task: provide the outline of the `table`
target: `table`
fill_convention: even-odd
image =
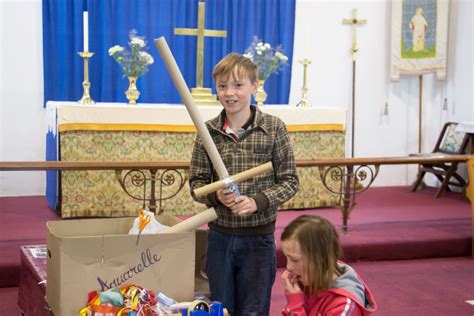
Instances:
[[[193,123],[185,107],[181,105],[151,104],[130,105],[115,103],[101,103],[93,105],[79,105],[74,102],[50,102],[46,104],[49,120],[47,150],[48,154],[57,150],[57,157],[49,156],[50,160],[75,161],[126,161],[181,160],[190,161],[192,148],[196,133]],[[341,158],[345,156],[345,110],[337,108],[300,108],[277,105],[264,105],[261,110],[281,118],[287,125],[293,145],[296,159],[333,158]],[[132,199],[125,194],[116,180],[114,171],[63,171],[61,175],[58,195],[62,201],[60,207],[62,217],[116,216],[133,216],[141,206],[140,202]],[[338,197],[325,189],[319,179],[318,168],[298,168],[300,180],[300,190],[294,198],[283,205],[280,209],[302,209],[338,205]],[[164,208],[168,214],[195,214],[206,207],[191,200],[188,186],[187,185],[171,200],[167,201]],[[221,106],[200,106],[199,110],[204,121],[214,117],[222,110]]]
[[[21,252],[20,279],[18,293],[18,298],[17,305],[25,316],[52,316],[53,314],[48,308],[45,298],[46,287],[45,283],[46,277],[46,245],[32,245],[30,246],[21,246]]]

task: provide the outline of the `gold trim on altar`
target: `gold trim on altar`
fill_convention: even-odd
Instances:
[[[196,132],[196,129],[194,125],[176,125],[154,124],[104,124],[82,123],[69,123],[67,124],[62,124],[58,126],[59,132],[74,131],[82,130],[83,131],[118,131],[116,130],[125,131],[153,131],[176,132]],[[302,125],[287,125],[288,132],[326,131],[344,131],[344,124],[304,124]]]

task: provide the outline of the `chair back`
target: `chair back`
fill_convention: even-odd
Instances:
[[[434,152],[439,152],[449,154],[463,154],[466,148],[468,141],[468,134],[464,132],[456,131],[458,124],[459,123],[449,122],[444,125],[441,133],[435,148]]]

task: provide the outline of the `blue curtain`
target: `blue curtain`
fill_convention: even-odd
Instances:
[[[181,103],[179,95],[153,43],[154,39],[164,36],[189,87],[196,87],[196,36],[174,36],[174,28],[197,28],[198,0],[43,0],[43,48],[44,70],[44,100],[65,101],[76,101],[82,97],[83,63],[82,59],[77,53],[83,50],[83,12],[87,10],[89,14],[89,50],[95,54],[89,61],[89,79],[91,83],[91,97],[97,102],[127,102],[124,92],[128,87],[128,79],[122,77],[121,68],[113,58],[108,55],[108,49],[114,45],[127,46],[129,39],[128,34],[131,29],[136,29],[139,36],[144,36],[148,43],[149,51],[155,61],[146,75],[138,79],[137,85],[140,92],[139,103]],[[268,96],[266,104],[287,104],[289,97],[294,31],[295,0],[206,0],[205,29],[227,30],[227,38],[206,38],[204,50],[204,87],[211,87],[215,94],[215,87],[211,77],[213,67],[222,57],[231,52],[243,53],[251,43],[255,35],[273,46],[281,44],[284,52],[289,58],[288,65],[276,75],[271,75],[264,86]],[[50,205],[56,209],[57,191],[57,172],[47,172],[46,194]],[[46,138],[46,160],[58,160],[57,145],[57,136],[49,132]]]
[[[108,54],[108,49],[115,45],[127,46],[129,30],[134,29],[148,41],[149,50],[155,61],[148,74],[138,80],[138,87],[141,93],[139,103],[180,103],[180,98],[154,45],[153,40],[161,36],[165,37],[189,87],[196,87],[196,56],[196,36],[174,36],[174,28],[195,28],[197,24],[198,6],[196,0],[43,0],[44,83],[44,101],[53,100],[76,101],[82,96],[83,62],[76,52],[83,51],[82,16],[84,10],[89,11],[89,50],[95,54],[89,61],[89,68],[92,98],[97,102],[127,102],[124,93],[128,86],[128,78],[123,78],[120,66]],[[228,34],[227,38],[205,38],[204,86],[215,88],[211,76],[213,67],[222,57],[231,52],[243,53],[250,44],[255,35],[274,46],[282,44],[284,53],[289,57],[288,65],[277,75],[271,75],[265,86],[268,95],[267,104],[287,104],[289,96],[294,31],[295,0],[206,0],[205,29],[227,30]]]

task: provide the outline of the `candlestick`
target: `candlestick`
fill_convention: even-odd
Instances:
[[[88,44],[89,40],[88,27],[88,11],[84,11],[83,14],[83,46],[84,52],[88,52],[89,51]]]
[[[303,80],[302,94],[302,97],[300,101],[296,106],[303,107],[311,107],[311,104],[307,98],[307,90],[308,92],[307,83],[307,67],[310,63],[311,65],[311,60],[305,58],[299,61],[304,67]]]
[[[83,94],[82,98],[77,102],[80,104],[95,104],[95,102],[90,96],[90,85],[88,73],[88,60],[95,54],[91,52],[80,52],[77,54],[83,58],[84,64],[84,80],[82,84],[83,88]]]

